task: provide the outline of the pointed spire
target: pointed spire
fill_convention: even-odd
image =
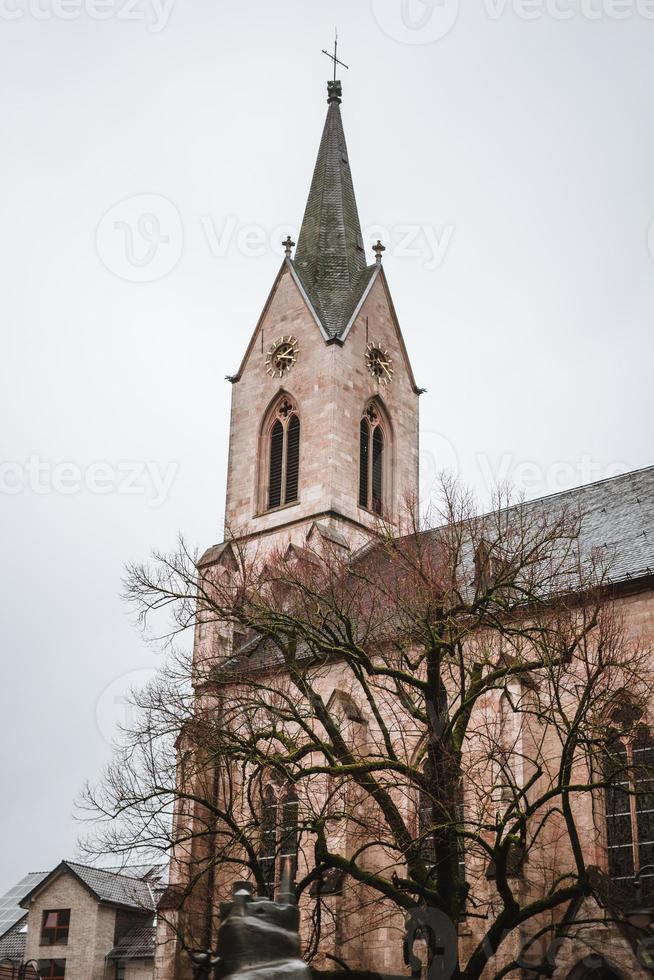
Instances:
[[[370,276],[367,265],[340,109],[342,94],[341,82],[335,79],[328,83],[328,111],[293,264],[325,329],[332,336],[337,336],[345,327]]]

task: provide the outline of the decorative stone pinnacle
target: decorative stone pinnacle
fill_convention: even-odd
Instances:
[[[331,104],[335,103],[340,104],[342,100],[342,84],[338,79],[333,81],[328,81],[328,103]]]
[[[292,240],[290,235],[288,235],[285,241],[281,242],[285,249],[285,255],[290,258],[292,252],[292,248],[297,244]]]
[[[386,248],[381,242],[382,241],[378,239],[377,243],[373,246],[373,250],[376,256],[376,260],[377,264],[381,264],[382,259],[382,255]]]

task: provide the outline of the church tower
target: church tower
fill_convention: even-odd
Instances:
[[[295,255],[290,236],[285,243],[286,254],[233,384],[226,511],[226,537],[251,538],[280,545],[286,541],[300,544],[316,526],[340,540],[355,543],[379,515],[396,523],[405,500],[418,494],[418,394],[382,265],[383,245],[375,245],[376,261],[367,263],[341,115],[342,90],[340,81],[328,82],[328,110]]]
[[[328,83],[328,110],[296,250],[288,237],[285,256],[237,373],[233,379],[226,512],[225,542],[208,549],[197,564],[203,576],[217,565],[229,570],[234,557],[228,542],[236,538],[264,549],[305,544],[315,534],[348,548],[359,546],[380,517],[397,525],[404,503],[418,494],[418,403],[419,397],[382,264],[383,245],[377,242],[373,264],[367,263],[341,115],[341,83]],[[183,836],[197,818],[204,827],[208,818],[199,805],[175,814],[182,839],[176,846],[170,866],[170,886],[158,926],[156,980],[190,980],[190,964],[178,940],[187,918],[206,929],[204,883],[191,904],[182,909],[174,902],[210,855],[211,835]],[[211,624],[200,621],[196,626],[194,654],[196,665],[211,660],[215,647],[233,640]],[[178,743],[181,781],[187,745],[182,734]],[[209,767],[208,778],[215,781],[206,792],[219,792],[218,769]]]

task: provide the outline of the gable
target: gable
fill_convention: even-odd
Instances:
[[[50,894],[55,898],[62,895],[85,894],[91,897],[93,901],[136,909],[152,910],[156,907],[153,889],[148,881],[123,875],[70,862],[62,862],[57,867],[29,892],[25,895],[20,903],[23,908],[28,908],[35,900],[42,904]]]
[[[279,335],[293,333],[293,325],[300,323],[315,330],[315,340],[328,340],[328,335],[324,330],[307,294],[290,262],[285,259],[274,282],[245,352],[237,373],[228,379],[233,383],[240,381],[253,355],[257,353],[264,354]]]
[[[89,903],[94,906],[98,903],[98,898],[87,885],[83,882],[62,862],[21,901],[22,907],[30,910],[48,908],[66,907],[73,902],[81,904]]]
[[[367,341],[379,341],[386,346],[393,349],[396,361],[400,360],[414,394],[421,394],[423,390],[417,387],[402,332],[392,299],[386,276],[380,265],[378,275],[371,280],[369,289],[363,297],[360,307],[342,337],[343,343],[347,343],[349,335],[355,330],[365,330]]]

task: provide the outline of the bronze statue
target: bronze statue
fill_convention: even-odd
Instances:
[[[234,886],[233,900],[221,907],[222,924],[218,933],[218,946],[219,960],[214,973],[216,980],[311,980],[311,972],[301,958],[299,932],[299,911],[291,885],[289,876],[285,873],[278,902],[255,896],[250,883],[241,881]]]

